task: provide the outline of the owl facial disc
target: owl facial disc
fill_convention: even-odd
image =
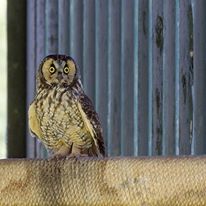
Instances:
[[[63,55],[48,55],[43,61],[40,68],[40,71],[46,84],[51,85],[57,85],[61,86],[66,87],[71,85],[75,79],[77,73],[77,69],[76,65],[74,61],[71,57]]]

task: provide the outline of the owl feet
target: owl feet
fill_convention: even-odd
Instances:
[[[67,156],[66,155],[56,154],[54,155],[48,159],[55,160],[61,160],[66,159]]]
[[[78,154],[72,153],[65,158],[70,159],[75,159],[79,160],[80,159],[90,157],[86,154],[79,154],[81,153]]]
[[[90,157],[86,154],[74,154],[72,153],[68,155],[56,154],[54,155],[49,159],[54,160],[52,159],[57,160],[59,160],[68,159],[66,160],[70,159],[74,159],[79,160],[80,159]]]

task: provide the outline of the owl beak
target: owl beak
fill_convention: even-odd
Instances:
[[[57,80],[58,78],[59,82],[63,77],[61,72],[58,72]]]

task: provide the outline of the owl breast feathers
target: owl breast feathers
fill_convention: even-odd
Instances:
[[[30,106],[29,111],[29,125],[31,133],[35,135],[45,146],[48,150],[52,151],[55,156],[72,156],[81,155],[96,156],[100,157],[105,155],[104,144],[102,134],[102,130],[97,113],[95,111],[91,101],[84,93],[81,82],[77,74],[77,67],[74,61],[71,57],[63,55],[51,55],[46,57],[45,57],[40,66],[37,76],[37,92],[34,100]]]

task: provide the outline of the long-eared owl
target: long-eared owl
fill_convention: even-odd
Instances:
[[[103,141],[102,130],[98,116],[94,109],[91,101],[84,92],[78,73],[76,63],[71,57],[63,55],[50,55],[45,57],[40,65],[37,75],[36,95],[29,109],[29,125],[31,133],[38,137],[38,138],[45,146],[48,150],[52,151],[55,156],[72,156],[81,155],[96,156],[100,157],[105,155],[104,143]]]

